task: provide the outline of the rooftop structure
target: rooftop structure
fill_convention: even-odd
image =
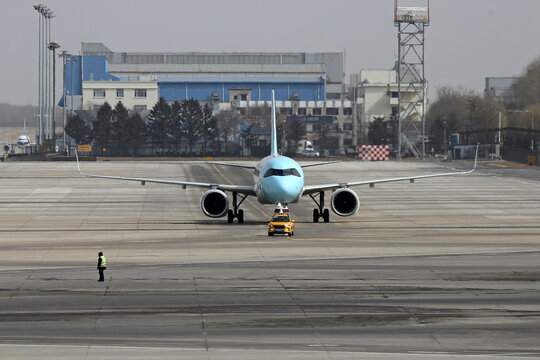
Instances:
[[[506,105],[511,105],[516,103],[516,96],[515,91],[513,86],[517,79],[516,77],[485,77],[485,84],[484,95],[490,97],[499,102]]]

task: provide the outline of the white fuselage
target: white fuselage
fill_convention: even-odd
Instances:
[[[17,140],[17,145],[21,146],[25,146],[29,145],[30,141],[29,137],[26,135],[20,135]]]

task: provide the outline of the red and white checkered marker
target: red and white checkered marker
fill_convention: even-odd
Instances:
[[[359,152],[358,153],[358,160],[375,161],[382,161],[389,160],[389,146],[385,145],[359,145],[358,148]]]

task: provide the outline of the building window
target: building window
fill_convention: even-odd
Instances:
[[[353,124],[351,123],[344,123],[343,126],[343,130],[347,131],[348,130],[353,130]]]
[[[116,89],[116,97],[119,98],[123,98],[124,96],[124,89]]]
[[[399,93],[395,91],[391,92],[391,97],[393,98],[397,98],[399,97]]]
[[[326,111],[326,115],[338,115],[338,108],[327,108]]]
[[[243,101],[247,101],[247,94],[241,94],[241,100]]]
[[[147,96],[147,90],[145,89],[135,89],[135,98],[146,98]]]
[[[319,131],[320,129],[320,124],[313,124],[312,129],[312,131]]]
[[[394,115],[394,116],[399,114],[399,106],[392,106],[391,111],[392,111],[392,115]]]
[[[343,111],[343,115],[352,115],[352,108],[348,107],[350,108],[344,108]]]
[[[352,138],[344,138],[343,142],[344,146],[347,146],[352,145]]]
[[[306,115],[306,108],[298,108],[298,115]]]
[[[292,108],[281,108],[280,111],[281,114],[284,115],[292,115]]]
[[[135,111],[138,112],[144,111],[147,110],[147,106],[145,105],[135,105],[134,108]]]
[[[321,115],[322,113],[322,109],[320,108],[313,108],[312,113],[314,115]]]
[[[105,98],[106,91],[104,90],[106,89],[94,89],[93,92],[93,97],[96,98]]]

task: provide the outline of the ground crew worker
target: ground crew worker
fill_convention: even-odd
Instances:
[[[98,255],[98,259],[97,268],[99,272],[99,282],[103,282],[104,280],[104,272],[106,269],[106,258],[104,257],[102,252],[99,252]]]

